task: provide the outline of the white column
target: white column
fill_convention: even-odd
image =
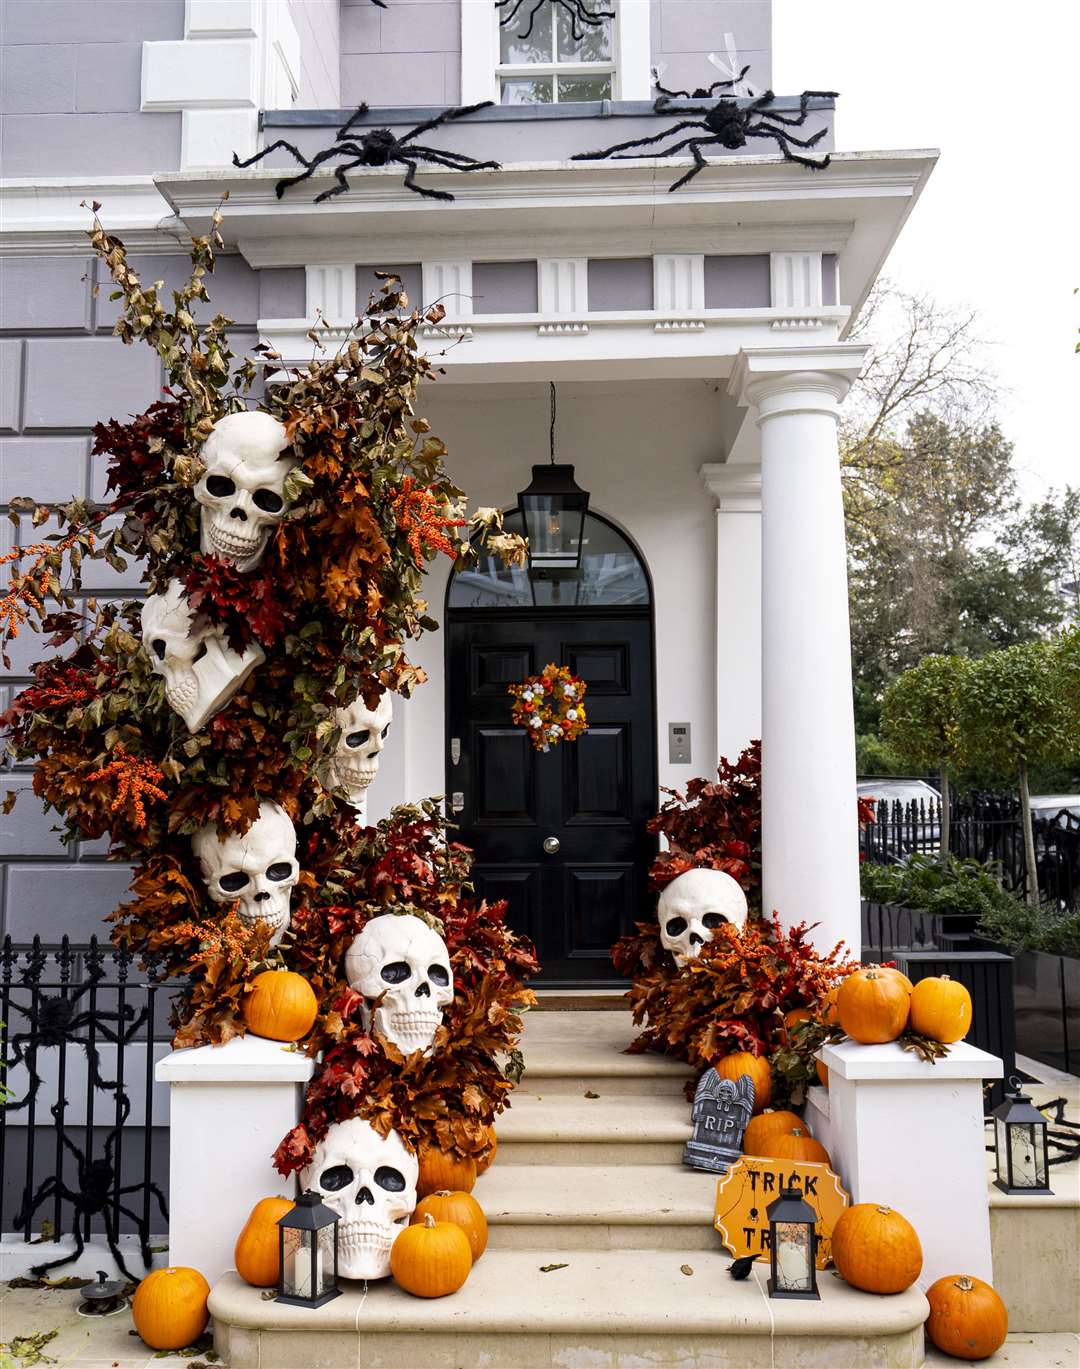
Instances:
[[[761,737],[761,468],[757,463],[705,464],[701,469],[702,480],[717,502],[716,581],[716,731],[718,756],[734,760],[750,741]]]
[[[248,1035],[222,1045],[177,1050],[157,1063],[155,1078],[170,1085],[169,1263],[196,1268],[212,1286],[233,1264],[234,1242],[257,1200],[272,1195],[292,1196],[293,1183],[277,1174],[272,1165],[273,1151],[299,1118],[303,1089],[315,1069],[311,1058],[279,1043]]]
[[[750,405],[760,429],[762,482],[762,597],[763,905],[766,915],[777,909],[784,923],[816,922],[815,945],[826,949],[842,938],[856,958],[860,951],[860,933],[854,735],[845,542],[837,436],[838,406],[863,364],[865,348],[845,343],[814,348],[754,349],[739,353],[729,387],[740,403]]]

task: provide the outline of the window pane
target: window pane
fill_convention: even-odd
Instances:
[[[502,64],[547,63],[553,61],[551,16],[548,4],[544,4],[536,14],[528,38],[521,37],[530,27],[529,14],[532,7],[532,0],[525,0],[515,20],[505,27],[500,26],[500,59]],[[479,3],[483,0],[466,0],[467,3]]]
[[[503,79],[501,83],[501,104],[506,105],[520,105],[552,102],[553,84],[551,77],[532,79]]]
[[[590,62],[610,61],[612,52],[610,19],[604,19],[600,25],[585,24],[576,20],[566,8],[558,6],[556,12],[556,22],[558,61]],[[600,0],[592,0],[588,7],[593,12],[608,6]],[[575,26],[580,37],[574,37]]]
[[[607,74],[593,77],[558,77],[558,102],[596,101],[611,98],[611,76]]]

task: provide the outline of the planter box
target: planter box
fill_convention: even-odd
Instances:
[[[1074,1074],[1080,1073],[1080,959],[1034,951],[1021,951],[1014,955],[1014,1003],[1016,1030],[1016,1049],[1021,1053],[1055,1068]]]
[[[862,916],[862,960],[874,963],[894,959],[894,953],[904,950],[918,950],[946,946],[966,946],[974,932],[977,920],[974,915],[966,913],[933,912],[907,906],[863,900],[861,904]]]

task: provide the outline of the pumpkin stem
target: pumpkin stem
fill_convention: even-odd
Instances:
[[[878,1206],[876,1210],[879,1214],[887,1215],[891,1212],[891,1208],[887,1206]]]
[[[802,1130],[798,1128],[794,1128],[791,1133],[792,1136],[797,1137],[802,1137],[804,1134]]]
[[[451,1196],[451,1190],[437,1190],[434,1196],[442,1198]]]
[[[967,1276],[960,1276],[957,1280],[955,1286],[962,1291],[969,1292],[973,1290],[974,1285],[971,1279]]]
[[[425,1213],[424,1218],[424,1224],[427,1229],[434,1229],[436,1225],[436,1220],[431,1213]]]

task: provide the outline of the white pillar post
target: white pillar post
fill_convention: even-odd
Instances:
[[[845,542],[837,436],[838,406],[863,365],[865,347],[829,343],[823,347],[743,350],[737,359],[729,387],[740,403],[751,406],[760,430],[762,481],[762,590],[763,906],[766,915],[777,909],[786,926],[804,921],[819,924],[813,939],[821,950],[843,938],[854,957],[861,953],[854,736]]]
[[[170,1085],[169,1263],[194,1268],[212,1285],[233,1265],[233,1246],[257,1200],[275,1194],[290,1195],[293,1185],[275,1172],[271,1158],[279,1143],[299,1119],[303,1089],[315,1069],[312,1059],[278,1042],[247,1035],[222,1045],[176,1050],[156,1064],[155,1078]]]
[[[761,469],[758,463],[703,464],[701,474],[704,484],[717,501],[716,582],[716,719],[717,755],[733,761],[750,742],[761,737]]]

